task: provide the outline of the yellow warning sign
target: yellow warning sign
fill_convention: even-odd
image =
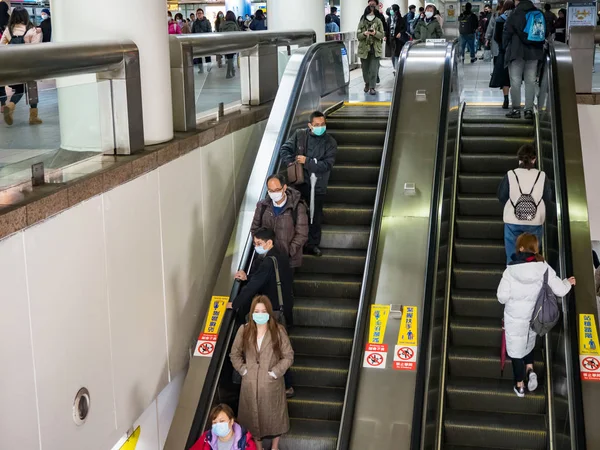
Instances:
[[[120,450],[135,450],[136,447],[140,436],[141,431],[141,427],[139,425],[135,430],[129,437],[125,443],[121,446]]]
[[[219,330],[226,308],[226,306],[229,301],[229,297],[225,296],[213,296],[211,299],[210,307],[208,312],[205,326],[204,331],[205,334],[218,334]]]
[[[579,355],[600,355],[600,352],[598,346],[598,336],[595,322],[595,318],[593,314],[580,314],[579,345]]]
[[[375,304],[371,306],[371,312],[369,332],[369,339],[368,343],[375,344],[383,343],[385,332],[390,311],[390,305],[379,305]]]
[[[397,344],[399,345],[412,346],[418,346],[418,306],[402,306],[402,315]]]

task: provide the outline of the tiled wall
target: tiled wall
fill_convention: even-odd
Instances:
[[[135,422],[156,423],[156,429],[145,431],[142,450],[159,450],[163,446],[168,427],[158,425],[170,423],[199,321],[197,310],[221,264],[252,166],[265,126],[262,122],[229,135],[104,194],[95,197],[43,222],[0,241],[0,354],[3,369],[0,387],[0,449],[39,450],[110,450]],[[72,402],[77,391],[84,386],[90,390],[92,402],[88,423],[78,428],[72,421]]]

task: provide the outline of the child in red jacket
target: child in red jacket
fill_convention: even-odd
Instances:
[[[258,450],[251,433],[235,422],[233,410],[227,404],[220,404],[212,409],[209,418],[212,423],[211,429],[205,432],[190,450],[218,450],[218,442],[227,443],[231,442],[231,450]]]

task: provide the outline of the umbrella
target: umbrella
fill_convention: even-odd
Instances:
[[[504,366],[505,368],[506,356],[506,340],[504,324],[504,320],[502,320],[502,324],[501,343],[501,353],[500,357],[501,369],[501,377],[503,376]]]
[[[311,188],[310,197],[310,221],[311,225],[313,223],[314,213],[315,188],[317,180],[316,174],[312,173],[311,172],[310,179]]]

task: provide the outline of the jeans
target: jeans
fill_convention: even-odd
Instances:
[[[521,234],[526,233],[534,234],[537,237],[540,254],[542,250],[542,243],[543,225],[523,225],[509,224],[505,223],[504,228],[504,235],[505,247],[507,258],[507,264],[511,262],[511,256],[516,253],[516,243],[517,239]]]
[[[475,45],[475,34],[470,34],[468,35],[460,35],[460,50],[461,48],[460,55],[463,59],[465,55],[465,47],[469,46],[468,47],[471,56],[471,60],[476,58]]]
[[[18,85],[11,85],[11,87],[14,91],[10,101],[16,105],[21,100],[24,95],[25,91],[25,84],[20,84]],[[7,103],[7,96],[5,87],[1,85],[0,90],[0,105],[3,106]],[[37,108],[37,104],[30,103],[30,108]]]
[[[315,200],[313,221],[311,225],[310,220],[310,181],[297,186],[297,188],[301,194],[302,199],[304,199],[309,207],[308,211],[309,227],[308,241],[307,241],[306,246],[309,250],[320,245],[321,237],[321,230],[323,215],[323,208],[325,195],[321,194],[315,193]]]
[[[537,60],[528,61],[520,60],[514,60],[508,65],[511,85],[510,91],[511,95],[512,109],[520,109],[521,103],[521,87],[522,81],[524,78],[525,86],[525,110],[532,110],[535,94],[535,84],[537,72],[538,62]]]
[[[362,67],[363,78],[365,83],[369,89],[375,89],[376,85],[379,68],[379,58],[370,53],[366,59],[361,59]]]
[[[512,362],[513,373],[515,384],[519,382],[524,382],[526,378],[526,366],[530,364],[533,365],[534,361],[534,349],[530,353],[523,358],[511,358]]]

